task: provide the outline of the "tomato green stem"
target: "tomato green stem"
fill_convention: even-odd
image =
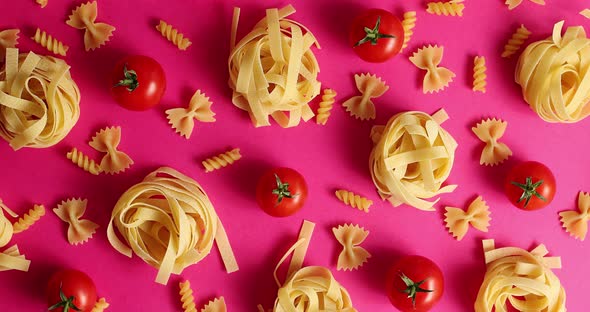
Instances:
[[[411,298],[413,306],[415,310],[416,304],[416,295],[419,293],[427,293],[435,291],[421,288],[420,286],[427,280],[425,279],[419,282],[415,282],[404,274],[400,272],[400,277],[405,284],[407,288],[399,291],[408,294],[407,298]]]
[[[519,203],[525,199],[525,202],[523,207],[526,208],[530,201],[533,196],[538,198],[543,201],[547,201],[547,199],[535,190],[545,182],[542,179],[535,183],[532,183],[532,177],[527,177],[524,184],[513,181],[510,183],[518,187],[523,191],[517,203]]]
[[[139,85],[138,77],[136,72],[133,70],[128,70],[127,68],[127,64],[125,64],[124,67],[123,71],[124,75],[124,79],[120,80],[117,84],[114,85],[114,87],[122,86],[127,87],[128,92],[133,92]]]
[[[277,205],[281,203],[284,197],[285,198],[294,198],[292,197],[299,195],[297,194],[291,194],[290,190],[289,189],[289,183],[285,182],[285,183],[282,182],[277,174],[275,174],[275,176],[277,187],[276,189],[273,189],[272,194],[274,194],[278,196],[277,201]]]
[[[73,302],[76,298],[74,296],[66,297],[62,289],[62,285],[60,283],[59,293],[60,299],[61,301],[53,305],[48,308],[49,311],[60,308],[63,308],[63,312],[68,312],[71,308],[75,311],[81,311],[81,309],[76,306]]]
[[[371,42],[371,45],[376,45],[378,41],[378,39],[385,38],[395,38],[395,36],[388,34],[384,34],[379,32],[381,17],[379,16],[378,15],[376,23],[373,29],[366,27],[365,26],[364,30],[366,34],[365,37],[357,42],[354,46],[354,47],[358,46],[367,42]]]

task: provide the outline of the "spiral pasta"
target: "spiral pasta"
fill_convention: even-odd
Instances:
[[[316,117],[316,123],[324,126],[327,122],[334,104],[337,93],[334,89],[323,89],[322,99],[319,104],[319,106]]]
[[[106,300],[105,298],[100,298],[95,304],[91,311],[92,312],[102,312],[106,310],[110,305]]]
[[[404,31],[404,41],[401,49],[400,52],[404,50],[407,46],[413,34],[413,29],[416,25],[416,11],[408,11],[410,12],[405,12],[403,16],[402,24]]]
[[[545,121],[555,123],[574,123],[584,119],[590,115],[590,40],[586,35],[583,26],[568,27],[564,35],[561,34],[564,22],[562,21],[555,24],[552,37],[532,43],[524,50],[519,59],[516,67],[515,76],[516,82],[521,86],[524,99],[535,112]]]
[[[521,26],[514,32],[509,40],[505,46],[504,45],[504,50],[501,56],[504,58],[509,58],[517,52],[529,37],[531,33],[525,26],[521,24]]]
[[[94,175],[100,174],[102,170],[100,166],[93,160],[83,153],[74,147],[71,151],[66,154],[66,157],[79,167],[88,172]]]
[[[213,206],[203,188],[194,180],[172,168],[162,167],[151,173],[141,182],[133,186],[122,195],[113,209],[107,232],[108,240],[117,251],[129,257],[134,253],[152,266],[159,270],[155,282],[166,285],[171,274],[180,274],[186,267],[199,262],[209,254],[215,240],[217,244],[228,273],[237,271],[238,267],[226,234]],[[117,231],[123,240],[119,239]]]
[[[183,51],[187,49],[187,48],[193,43],[175,28],[171,25],[162,20],[161,19],[156,27],[157,31],[159,31],[163,37],[178,47],[178,49]]]
[[[181,297],[181,301],[183,310],[185,312],[197,312],[196,306],[194,300],[193,291],[191,288],[190,281],[186,280],[184,282],[180,282],[179,285],[180,290],[179,293]]]
[[[373,203],[373,201],[349,191],[345,190],[337,190],[335,193],[336,197],[345,204],[357,209],[365,212],[369,212],[369,208]]]
[[[75,125],[79,117],[80,92],[76,84],[71,78],[68,65],[62,60],[47,56],[39,56],[31,52],[27,54],[19,54],[17,49],[7,49],[6,60],[6,65],[0,72],[0,136],[10,143],[11,147],[16,150],[24,147],[43,148],[55,145],[63,139]]]
[[[17,221],[13,224],[14,234],[22,232],[26,230],[35,223],[42,217],[46,214],[46,208],[42,205],[34,205],[34,207],[32,208]]]
[[[463,16],[464,5],[463,3],[451,2],[429,2],[427,5],[427,12],[431,14],[439,15],[452,16]]]
[[[474,78],[473,82],[473,86],[472,90],[479,92],[486,93],[486,87],[487,83],[486,81],[487,77],[486,72],[487,68],[485,64],[485,57],[481,56],[476,56],[474,60],[473,77]]]
[[[35,34],[31,39],[49,51],[57,55],[66,56],[69,47],[45,32],[37,28]]]
[[[404,112],[393,116],[384,128],[380,128],[373,138],[376,142],[370,155],[369,163],[372,179],[382,199],[386,199],[394,206],[406,204],[421,210],[434,211],[433,205],[439,200],[432,202],[424,200],[441,194],[451,192],[455,189],[457,185],[449,185],[441,187],[451,172],[454,161],[454,156],[457,144],[451,135],[439,125],[448,118],[445,111],[441,109],[432,116],[423,112],[415,111]]]
[[[240,150],[239,148],[235,148],[231,150],[201,161],[204,168],[205,168],[205,172],[211,172],[218,169],[225,167],[232,164],[241,158]]]

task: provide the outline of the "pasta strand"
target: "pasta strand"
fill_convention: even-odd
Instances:
[[[80,168],[87,172],[92,173],[90,174],[96,175],[100,174],[102,171],[101,167],[93,160],[86,155],[75,147],[73,147],[71,151],[66,154],[67,159],[71,160],[75,164]]]
[[[362,211],[368,213],[370,207],[373,203],[373,201],[349,191],[345,190],[338,190],[334,193],[338,199],[347,205]]]
[[[337,92],[332,89],[323,89],[322,99],[319,104],[319,106],[316,117],[316,123],[322,125],[326,124],[330,115],[330,111],[332,110],[335,99]]]
[[[504,50],[501,56],[504,58],[510,58],[520,49],[523,44],[529,37],[532,33],[522,24],[515,32],[508,41],[504,48]]]
[[[58,55],[65,56],[69,48],[69,47],[45,32],[37,28],[35,34],[31,39],[45,48],[49,51],[53,53]]]
[[[408,11],[410,12],[405,12],[403,16],[402,24],[404,31],[404,41],[402,47],[400,51],[401,52],[406,48],[413,34],[413,29],[416,25],[416,21],[417,19],[416,15],[416,11]]]
[[[181,301],[183,310],[185,312],[197,312],[196,306],[194,300],[193,291],[191,288],[190,281],[186,280],[184,282],[180,282],[179,285],[180,290],[179,293],[181,297]]]
[[[13,224],[14,234],[22,232],[26,230],[36,222],[43,216],[46,214],[46,208],[42,205],[34,205],[34,207],[32,208],[17,221]]]
[[[487,69],[485,62],[485,57],[481,56],[476,56],[474,60],[474,67],[473,72],[474,70],[473,79],[474,77],[473,84],[473,91],[479,92],[486,93],[487,77],[486,73]]]
[[[204,160],[202,164],[205,169],[205,172],[210,172],[227,166],[232,164],[241,158],[240,150],[239,148],[235,148],[231,150],[212,157]]]
[[[91,312],[102,312],[106,310],[110,305],[106,300],[105,298],[101,298],[94,304],[96,305],[92,308]]]
[[[186,50],[186,49],[193,43],[175,28],[171,25],[160,19],[158,26],[157,24],[156,29],[160,32],[162,36],[175,45],[182,51]]]
[[[465,7],[463,3],[449,2],[431,2],[427,4],[427,12],[431,14],[439,15],[452,16],[462,16],[464,8]]]

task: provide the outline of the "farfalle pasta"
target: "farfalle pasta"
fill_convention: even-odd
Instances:
[[[227,309],[224,297],[220,297],[218,298],[213,299],[215,300],[210,301],[202,308],[200,312],[227,312]]]
[[[460,242],[466,234],[470,225],[480,231],[484,232],[488,232],[488,228],[491,220],[489,207],[480,195],[475,200],[470,203],[466,211],[460,208],[452,207],[446,207],[445,220],[445,224],[451,234]]]
[[[564,23],[562,20],[554,25],[552,37],[532,43],[524,50],[518,61],[515,73],[516,82],[522,87],[522,92],[525,100],[534,111],[545,121],[555,123],[574,123],[584,119],[590,115],[590,63],[590,40],[586,35],[583,26],[568,27],[564,35],[561,34]]]
[[[67,237],[70,244],[75,245],[86,243],[94,234],[99,227],[99,225],[91,221],[85,219],[81,219],[85,212],[87,207],[87,199],[67,199],[69,200],[62,201],[53,211],[61,220],[69,224],[67,233]]]
[[[92,312],[102,312],[106,310],[110,305],[106,300],[105,298],[100,298],[95,304],[91,311]]]
[[[98,11],[97,6],[97,1],[80,4],[80,5],[74,9],[66,22],[66,24],[76,29],[85,30],[84,37],[84,45],[86,51],[93,50],[105,44],[110,38],[116,28],[106,23],[97,23],[96,20]]]
[[[80,114],[80,93],[76,84],[72,79],[69,71],[70,67],[62,60],[48,56],[39,56],[31,52],[27,54],[19,54],[17,49],[8,48],[6,52],[6,63],[0,72],[0,136],[10,143],[11,147],[16,150],[24,147],[41,148],[49,147],[58,143],[67,135],[77,122]]]
[[[131,166],[134,162],[127,154],[117,149],[121,138],[121,127],[109,127],[99,130],[88,144],[99,152],[107,153],[103,157],[100,164],[101,173],[116,174],[123,172]]]
[[[390,118],[386,126],[375,126],[372,132],[372,138],[375,144],[370,155],[369,166],[373,181],[382,199],[386,199],[394,206],[405,204],[421,210],[434,211],[433,205],[439,200],[432,202],[425,200],[441,194],[452,192],[457,185],[442,186],[449,175],[453,166],[457,143],[449,133],[439,125],[449,118],[445,111],[441,109],[432,116],[423,112],[411,111],[397,114]]]
[[[14,234],[22,232],[26,230],[34,224],[42,217],[46,215],[46,208],[42,205],[34,205],[34,207],[32,208],[20,218],[13,225]]]
[[[197,90],[192,97],[187,108],[175,108],[166,110],[167,118],[173,129],[182,136],[189,140],[194,128],[194,119],[204,122],[215,122],[215,114],[211,109],[212,103],[206,95],[199,90]]]
[[[423,82],[423,93],[429,93],[438,92],[446,88],[456,75],[448,69],[443,67],[438,67],[442,59],[444,48],[442,47],[429,45],[421,48],[408,59],[418,68],[426,71],[426,72]]]
[[[521,24],[521,25],[512,35],[504,47],[503,53],[500,55],[504,58],[509,58],[515,54],[521,48],[524,43],[529,37],[531,33],[525,26]]]
[[[1,31],[0,32],[0,64],[4,62],[6,57],[5,53],[7,48],[15,48],[18,43],[19,35],[19,29],[6,29]]]
[[[342,245],[343,249],[338,258],[337,265],[337,270],[355,270],[362,266],[372,255],[362,247],[358,246],[365,240],[369,233],[370,232],[357,225],[345,224],[331,229],[337,241]]]
[[[141,182],[133,186],[122,195],[113,209],[107,232],[108,240],[117,251],[129,257],[134,253],[150,265],[159,270],[155,282],[166,285],[171,274],[179,274],[187,267],[199,262],[210,253],[214,240],[217,244],[228,273],[237,271],[238,267],[222,223],[218,217],[213,206],[203,188],[193,179],[169,167],[162,167],[151,173]]]
[[[486,93],[487,77],[486,73],[487,69],[485,62],[485,57],[481,56],[477,56],[474,58],[473,79],[473,84],[472,91]]]
[[[483,142],[486,144],[481,154],[480,161],[480,165],[493,166],[497,165],[512,156],[512,152],[506,144],[497,141],[504,135],[508,123],[499,119],[488,119],[490,118],[480,121],[476,126],[472,128],[473,133]]]
[[[27,260],[24,255],[21,254],[19,250],[16,244],[6,249],[2,252],[0,252],[0,272],[2,271],[15,270],[27,272],[29,269],[30,264],[30,260]]]
[[[342,104],[350,114],[356,118],[363,120],[371,119],[375,119],[376,113],[374,104],[371,100],[371,98],[376,98],[382,96],[389,88],[382,79],[373,74],[366,73],[368,74],[355,74],[355,81],[357,89],[362,95],[352,97]]]
[[[508,7],[509,10],[512,10],[522,4],[523,0],[506,0],[505,3]],[[541,5],[545,5],[545,1],[543,0],[529,0],[532,2]]]
[[[158,25],[156,26],[156,30],[160,32],[162,36],[179,48],[178,49],[183,51],[187,49],[193,43],[175,28],[171,25],[162,20],[160,20]]]
[[[520,248],[514,247],[495,248],[494,240],[483,240],[483,243],[487,270],[474,305],[475,312],[508,312],[508,302],[516,311],[561,312],[565,312],[566,293],[558,278],[551,269],[561,268],[561,261],[559,257],[546,257],[548,252],[545,246],[541,244],[530,252]]]
[[[588,223],[590,220],[590,194],[588,193],[580,192],[578,196],[578,211],[564,211],[559,213],[561,222],[564,229],[573,237],[582,241],[584,241],[588,231]]]
[[[236,44],[236,38],[240,9],[235,7],[232,26],[231,43],[231,50],[228,62],[229,74],[229,86],[233,90],[232,101],[237,107],[248,112],[255,127],[269,126],[269,115],[282,127],[292,127],[298,125],[301,120],[307,121],[315,116],[308,103],[319,94],[321,85],[317,78],[319,71],[319,66],[315,56],[311,49],[313,45],[319,46],[313,34],[302,25],[287,18],[296,11],[290,4],[281,9],[267,9],[266,17],[259,21],[250,32]]]
[[[337,93],[334,89],[324,89],[322,94],[322,98],[319,104],[316,117],[316,123],[322,125],[326,125],[326,124],[331,113],[330,113],[333,107]]]

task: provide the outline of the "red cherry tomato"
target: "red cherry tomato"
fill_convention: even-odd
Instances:
[[[424,257],[415,255],[413,256],[406,256],[395,262],[388,272],[387,277],[386,291],[389,298],[394,307],[403,312],[426,312],[436,305],[443,295],[444,287],[444,280],[443,275],[439,267],[432,261]]]
[[[400,52],[404,39],[404,30],[401,21],[391,13],[385,10],[379,9],[370,9],[358,15],[353,21],[349,33],[349,42],[356,54],[362,59],[368,62],[378,63],[386,61]]]
[[[538,162],[532,161],[527,161],[517,165],[512,168],[506,177],[504,184],[505,193],[512,204],[521,209],[526,210],[535,210],[540,209],[548,205],[553,200],[556,190],[556,181],[550,169],[546,166]]]
[[[292,215],[302,208],[306,200],[308,192],[307,185],[303,176],[295,170],[288,168],[276,168],[266,172],[258,181],[256,192],[256,197],[258,205],[268,214],[275,217],[284,217]]]
[[[124,58],[117,63],[111,75],[111,92],[114,99],[123,107],[130,110],[139,111],[146,110],[155,106],[159,103],[166,89],[166,80],[164,71],[161,65],[156,61],[150,57],[138,55],[133,55]]]
[[[90,277],[84,273],[76,270],[62,270],[53,274],[48,283],[46,292],[49,311],[60,312],[73,312],[75,311],[90,312],[94,306],[97,299],[96,288]]]

